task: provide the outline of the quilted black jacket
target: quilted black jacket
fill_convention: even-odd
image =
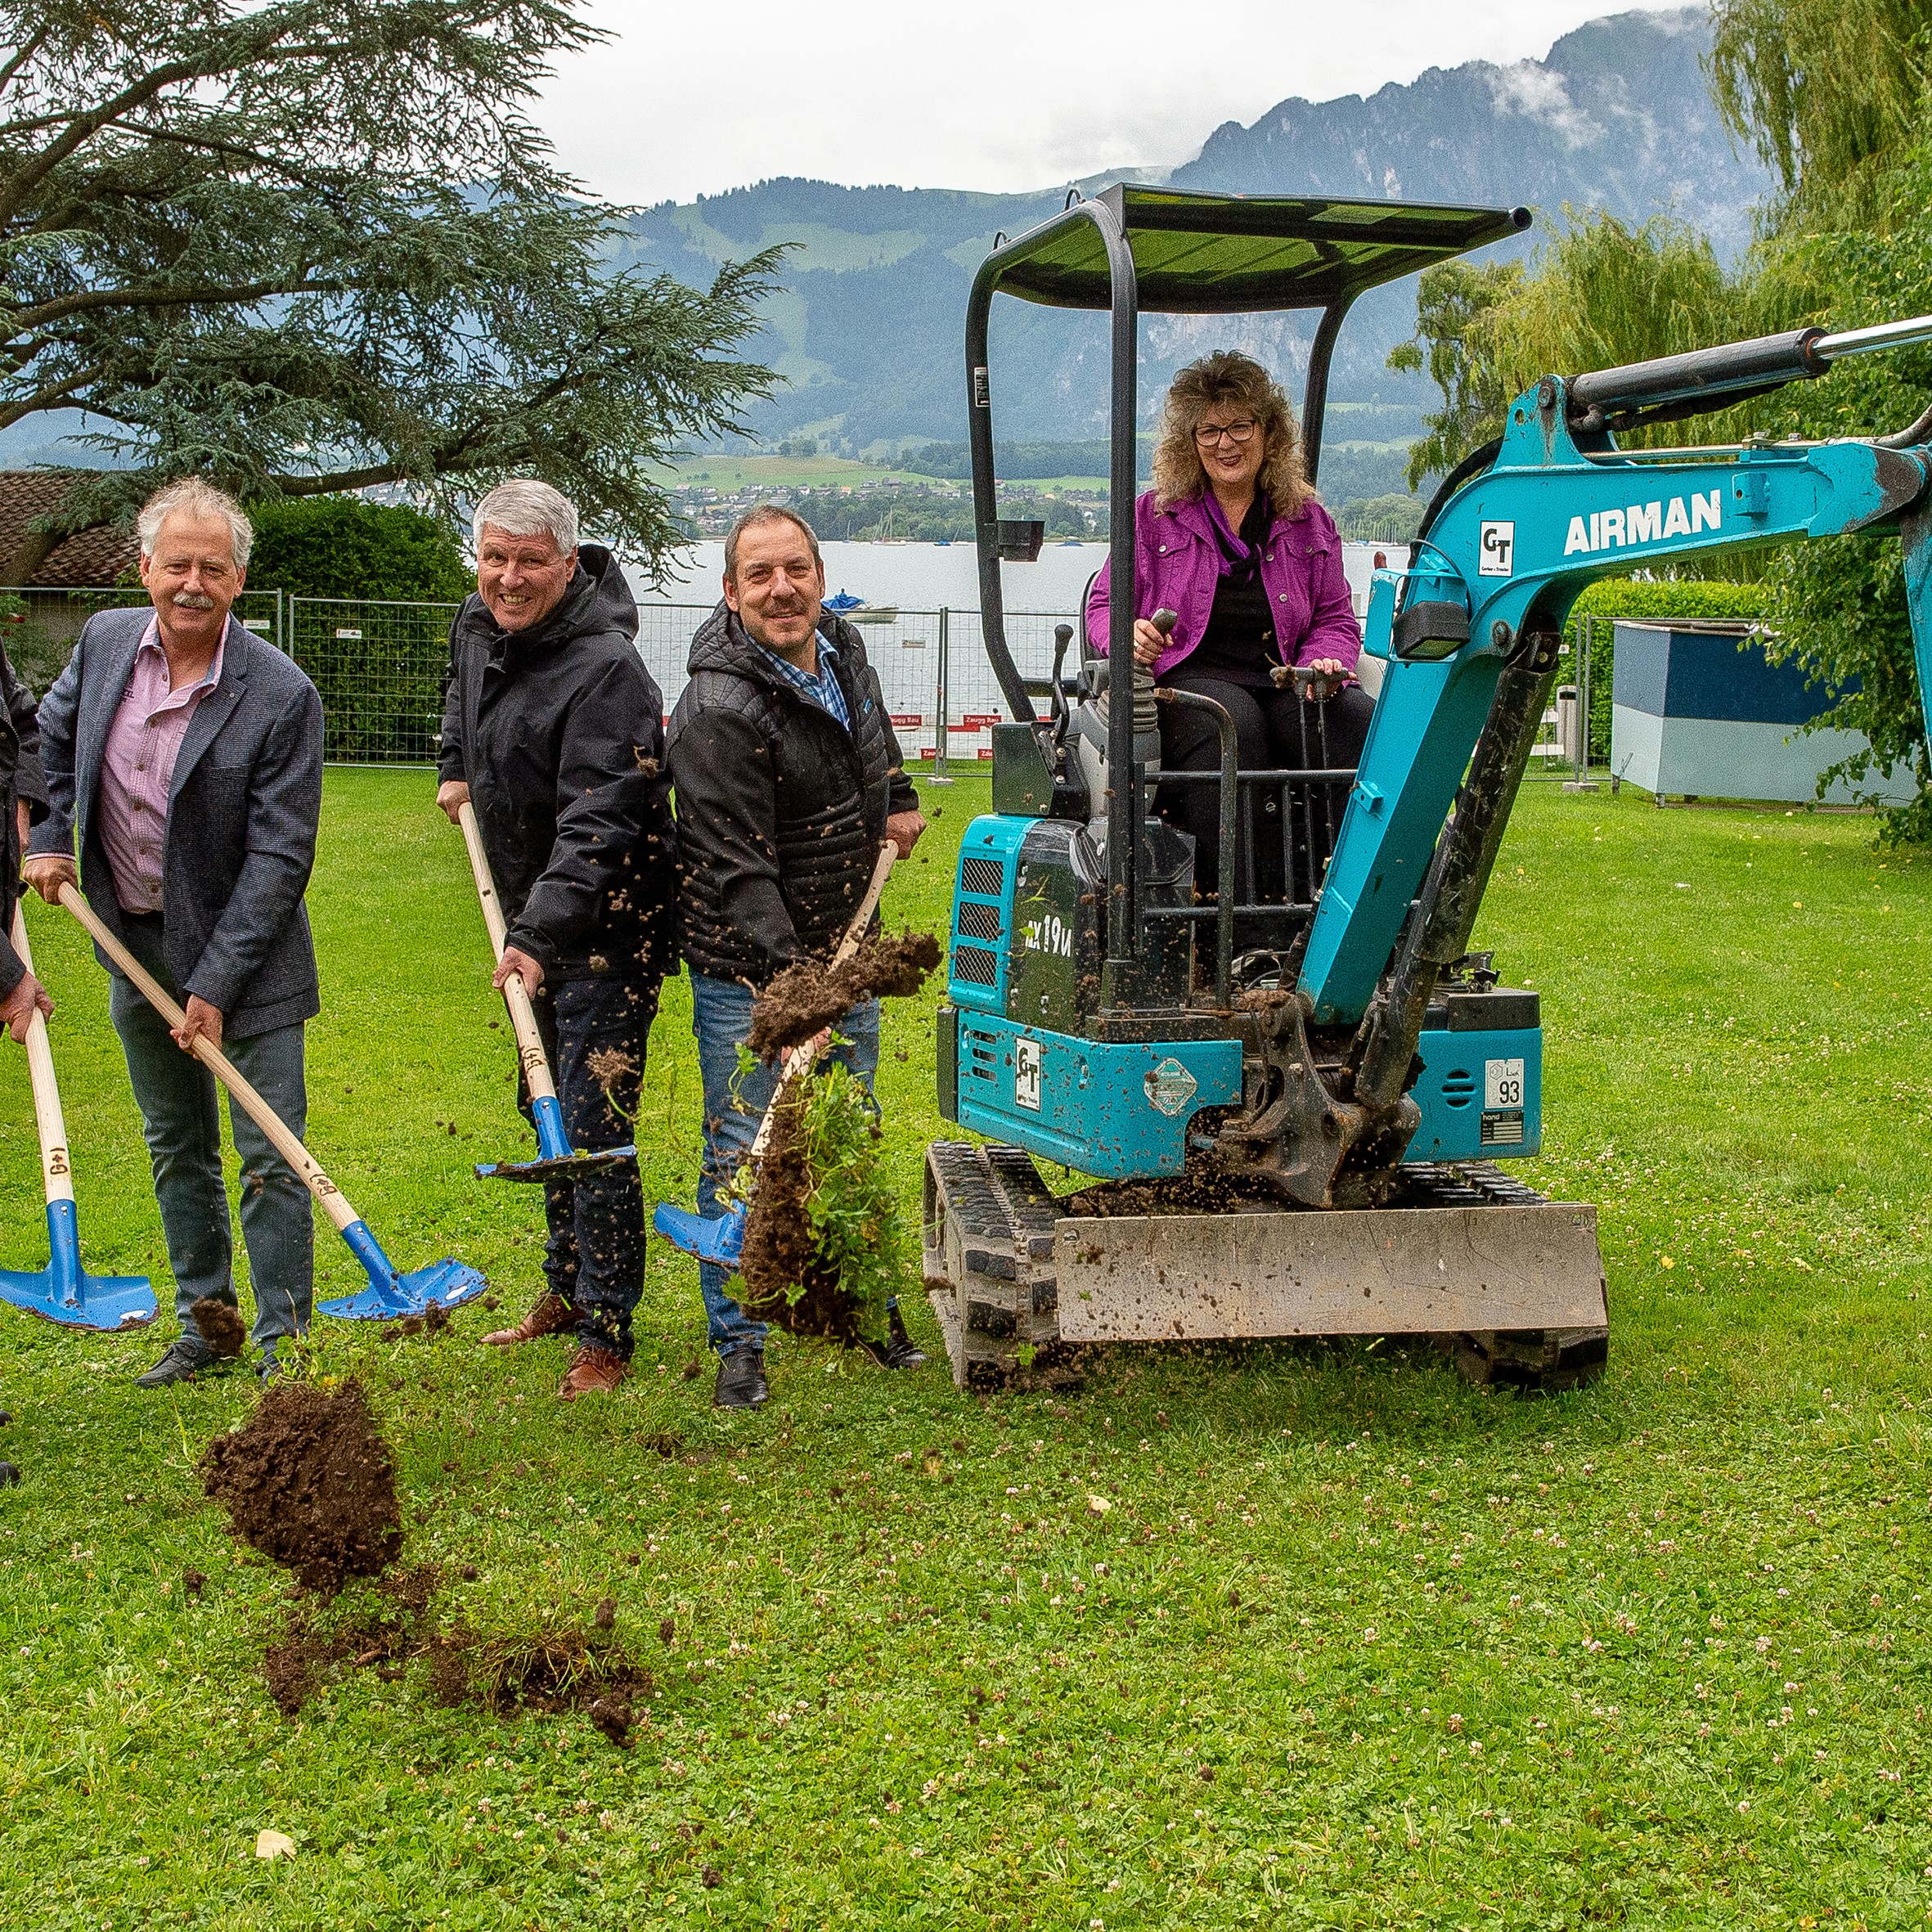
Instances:
[[[668,757],[676,793],[681,954],[695,972],[761,985],[797,957],[829,955],[868,886],[888,815],[917,806],[878,682],[858,631],[839,618],[824,616],[819,627],[836,648],[835,671],[851,722],[849,730],[789,683],[721,602],[694,636],[688,664],[691,679],[675,709],[668,734]]]

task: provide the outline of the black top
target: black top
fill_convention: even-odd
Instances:
[[[540,960],[551,982],[601,977],[656,981],[676,968],[674,842],[660,694],[636,649],[637,607],[615,559],[604,546],[582,544],[576,574],[556,609],[528,631],[504,633],[475,594],[465,600],[453,624],[439,777],[467,781],[506,923],[508,942]]]
[[[1246,557],[1228,549],[1216,524],[1216,537],[1230,567],[1218,579],[1211,614],[1201,642],[1178,668],[1247,688],[1271,689],[1270,667],[1281,663],[1266,591],[1257,566],[1272,525],[1273,512],[1265,492],[1258,491],[1238,532]]]
[[[878,680],[859,631],[829,613],[820,626],[837,650],[832,666],[850,718],[849,730],[791,683],[722,602],[697,631],[689,659],[690,681],[674,712],[667,742],[677,815],[681,953],[693,971],[761,986],[795,959],[829,956],[864,896],[889,815],[917,806]]]

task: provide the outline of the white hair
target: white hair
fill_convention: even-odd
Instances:
[[[225,523],[230,532],[233,557],[237,569],[245,569],[252,549],[253,526],[240,505],[232,497],[200,479],[190,476],[168,484],[148,499],[137,515],[137,529],[142,555],[151,558],[165,520],[177,513],[196,519]]]
[[[479,550],[486,523],[514,537],[549,535],[566,555],[578,546],[579,525],[576,507],[565,496],[548,483],[535,479],[511,479],[493,487],[477,503],[473,515],[473,540]]]

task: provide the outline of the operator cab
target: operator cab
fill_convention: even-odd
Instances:
[[[1299,411],[1306,472],[1316,482],[1331,361],[1345,315],[1364,292],[1526,227],[1527,210],[1210,194],[1117,184],[992,251],[978,272],[968,312],[967,372],[982,626],[987,653],[1015,722],[995,730],[995,814],[1015,820],[1000,836],[1018,838],[1041,911],[1018,908],[1022,937],[1044,918],[1071,932],[1070,973],[1022,1014],[1028,1023],[1145,1035],[1145,1022],[1223,1032],[1244,988],[1293,983],[1293,959],[1306,932],[1355,772],[1329,756],[1323,706],[1310,706],[1298,762],[1270,769],[1236,769],[1233,721],[1211,699],[1154,688],[1143,671],[1116,714],[1110,667],[1134,661],[1138,315],[1313,311],[1317,317]],[[1112,321],[1110,633],[1106,658],[1090,650],[1084,616],[1058,628],[1051,675],[1029,681],[1015,667],[1005,636],[1002,565],[1036,558],[1043,526],[999,518],[987,339],[991,298],[1001,292],[1054,307],[1108,310]],[[1157,702],[1211,712],[1223,747],[1220,771],[1162,773]],[[1207,786],[1220,801],[1219,901],[1197,904],[1195,842],[1168,822],[1182,787]],[[956,926],[955,964],[1004,984],[1008,971],[971,951],[983,912]],[[1277,680],[1326,696],[1326,682],[1284,666]],[[1250,901],[1238,904],[1230,881],[1256,881]],[[1114,771],[1134,770],[1140,782],[1112,783]],[[1024,945],[1012,972],[1027,974]]]

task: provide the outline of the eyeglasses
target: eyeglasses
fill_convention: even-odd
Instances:
[[[1259,426],[1254,419],[1247,419],[1224,425],[1201,425],[1194,431],[1194,439],[1201,447],[1211,447],[1225,438],[1238,446],[1247,444]]]

